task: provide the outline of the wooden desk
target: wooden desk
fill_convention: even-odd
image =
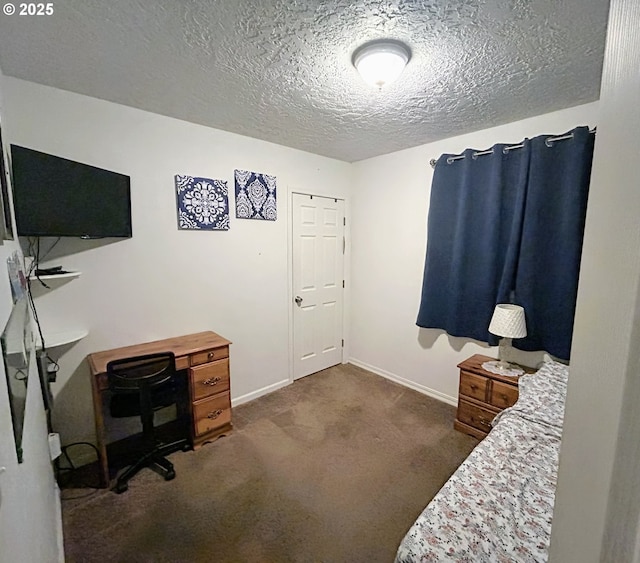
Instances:
[[[192,446],[196,449],[222,435],[230,432],[232,427],[231,416],[229,358],[229,346],[231,342],[211,331],[198,333],[88,354],[91,377],[97,445],[99,452],[100,480],[103,487],[109,486],[109,469],[103,408],[103,394],[108,388],[106,369],[108,362],[128,357],[165,351],[172,351],[176,358],[176,371],[186,370],[189,395],[188,410]]]

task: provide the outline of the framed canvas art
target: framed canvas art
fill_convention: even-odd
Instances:
[[[197,177],[175,175],[175,182],[177,202],[178,228],[182,230],[229,230],[229,210],[227,181]]]
[[[245,219],[253,219],[273,221],[277,220],[276,177],[271,175],[235,169],[235,188],[236,218]]]

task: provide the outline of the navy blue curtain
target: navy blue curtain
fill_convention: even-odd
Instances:
[[[469,149],[464,153],[464,158],[453,160],[451,155],[441,155],[436,165],[432,186],[428,222],[427,247],[421,303],[417,323],[421,327],[442,329],[451,335],[489,341],[492,337],[487,330],[496,303],[509,299],[515,271],[529,160],[529,142],[523,148],[504,152],[505,145],[500,144],[493,147],[493,155],[475,155],[476,151]]]
[[[530,165],[526,191],[525,210],[514,288],[514,302],[524,307],[528,334],[526,338],[514,340],[512,345],[523,350],[544,350],[561,359],[569,360],[588,195],[595,136],[585,126],[572,130],[573,139],[548,143],[548,135],[531,139]]]
[[[437,162],[432,185],[427,234],[427,248],[421,302],[417,322],[420,327],[441,329],[454,336],[466,337],[495,344],[498,340],[488,332],[488,326],[496,303],[515,303],[524,306],[528,331],[527,339],[515,340],[513,345],[525,350],[545,350],[561,359],[568,359],[570,346],[594,138],[585,126],[572,130],[573,139],[551,142],[548,135],[525,140],[522,147],[509,150],[502,143],[492,147],[492,154],[478,155],[471,148],[464,152],[464,158],[453,159],[451,155],[442,155]]]

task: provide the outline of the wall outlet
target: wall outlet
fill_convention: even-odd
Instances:
[[[50,453],[50,457],[52,461],[59,457],[61,454],[61,448],[60,437],[58,433],[50,433],[48,436],[49,447]]]

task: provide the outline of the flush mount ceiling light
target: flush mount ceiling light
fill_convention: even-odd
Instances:
[[[391,83],[398,78],[404,69],[410,58],[409,48],[401,42],[393,40],[376,40],[363,45],[354,52],[352,60],[353,64],[365,81],[373,86],[380,88]]]

